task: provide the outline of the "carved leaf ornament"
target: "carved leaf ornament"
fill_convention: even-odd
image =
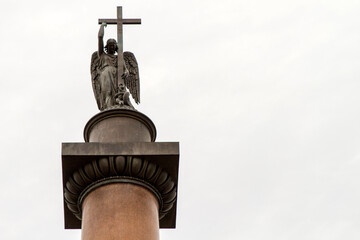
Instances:
[[[111,156],[107,157],[103,157],[88,164],[73,173],[72,177],[69,178],[66,184],[64,196],[68,208],[80,221],[82,215],[81,206],[84,199],[91,191],[106,184],[115,183],[131,183],[144,187],[153,193],[159,201],[159,219],[162,219],[172,208],[176,200],[176,186],[167,172],[163,171],[160,167],[141,158],[129,156]]]

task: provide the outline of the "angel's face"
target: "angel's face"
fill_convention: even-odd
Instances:
[[[112,42],[109,42],[107,45],[107,50],[109,54],[114,54],[116,50],[116,43]]]

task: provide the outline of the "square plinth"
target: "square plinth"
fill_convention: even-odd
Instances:
[[[138,142],[136,143],[62,143],[62,162],[63,184],[64,189],[66,183],[73,173],[87,164],[104,156],[129,156],[140,157],[148,162],[153,163],[159,166],[168,173],[174,182],[177,190],[179,159],[179,142]],[[65,229],[81,229],[81,220],[77,219],[67,207],[65,201],[64,203]],[[160,221],[160,228],[175,228],[176,224],[176,214],[177,202],[176,200],[173,207]]]

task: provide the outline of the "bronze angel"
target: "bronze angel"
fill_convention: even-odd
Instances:
[[[98,38],[99,41],[98,46],[98,51],[94,52],[91,59],[91,74],[93,90],[98,107],[101,111],[111,108],[117,105],[121,107],[130,108],[134,109],[129,99],[129,94],[126,90],[126,87],[130,92],[137,105],[140,101],[140,89],[138,65],[134,54],[130,52],[124,52],[123,54],[124,62],[122,80],[123,78],[125,86],[121,83],[118,82],[117,73],[118,75],[118,65],[117,61],[118,55],[114,55],[117,51],[117,44],[115,39],[109,39],[104,48],[103,44],[104,28],[107,24],[102,24],[99,31]]]

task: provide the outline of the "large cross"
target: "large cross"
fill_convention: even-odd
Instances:
[[[123,67],[124,63],[123,56],[123,24],[141,24],[141,19],[123,19],[122,16],[122,7],[118,5],[117,10],[117,19],[99,19],[98,22],[100,24],[104,23],[109,24],[117,25],[117,34],[118,54],[118,84],[120,85],[121,83],[124,84],[124,81],[122,77],[123,73]]]

